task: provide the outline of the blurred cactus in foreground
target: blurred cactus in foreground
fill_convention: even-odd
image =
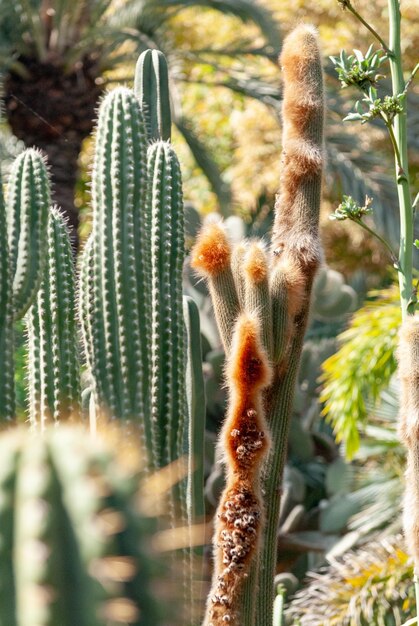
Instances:
[[[0,495],[2,523],[0,531],[0,560],[1,574],[0,597],[0,626],[20,626],[70,624],[80,626],[96,626],[117,625],[148,626],[160,623],[158,610],[150,588],[150,523],[135,510],[134,499],[140,475],[120,466],[103,442],[92,438],[81,428],[62,427],[39,434],[21,429],[4,434],[0,437]]]

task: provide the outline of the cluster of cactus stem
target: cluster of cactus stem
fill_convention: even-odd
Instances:
[[[229,408],[220,439],[226,469],[227,483],[219,504],[214,536],[214,566],[212,586],[207,603],[205,626],[272,624],[273,588],[276,560],[281,476],[285,460],[288,429],[294,390],[308,313],[313,278],[321,260],[318,226],[323,158],[323,86],[321,62],[315,30],[307,26],[299,26],[285,40],[280,60],[284,77],[283,116],[284,120],[281,189],[276,202],[274,224],[270,251],[261,241],[246,241],[232,247],[221,224],[209,224],[202,229],[192,253],[192,264],[207,280],[220,333],[227,356],[226,381],[229,391]]]
[[[117,88],[106,95],[100,105],[92,180],[92,232],[81,255],[78,289],[75,282],[74,262],[66,225],[58,208],[51,207],[48,169],[42,154],[34,149],[23,151],[12,167],[5,203],[0,188],[0,362],[0,418],[11,421],[15,416],[13,323],[24,317],[27,334],[27,411],[32,426],[45,432],[45,440],[33,438],[34,462],[30,454],[31,440],[24,444],[29,463],[35,463],[46,477],[39,498],[51,507],[51,520],[41,529],[47,552],[57,551],[57,562],[45,560],[45,581],[54,576],[54,568],[69,566],[75,587],[82,586],[92,564],[71,561],[71,551],[85,540],[73,529],[59,542],[56,525],[59,516],[68,524],[84,524],[74,503],[74,520],[66,496],[60,492],[58,463],[47,424],[90,418],[90,424],[96,426],[96,419],[125,421],[147,461],[147,471],[154,471],[187,456],[188,474],[169,495],[172,523],[192,524],[203,515],[203,456],[204,410],[199,319],[197,305],[182,294],[182,270],[185,252],[181,168],[170,141],[170,109],[166,60],[161,53],[146,50],[137,63],[135,89]],[[85,597],[80,619],[72,614],[81,600],[64,595],[45,623],[57,623],[58,615],[70,623],[119,623],[116,603],[108,616],[95,617]],[[123,623],[144,624],[158,623],[146,612]],[[5,464],[5,485],[13,491],[16,480]],[[11,623],[14,604],[7,607],[7,619],[0,616],[0,623]],[[33,623],[17,611],[16,625]],[[81,407],[83,395],[89,397],[87,417]],[[85,369],[81,394],[81,353],[84,353]],[[190,551],[185,554],[189,577],[193,555]],[[4,549],[11,551],[12,535],[5,538]],[[74,453],[60,445],[64,457],[71,459]],[[110,545],[103,543],[104,556]],[[14,448],[10,438],[4,445]],[[86,505],[86,516],[94,514]],[[10,492],[9,506],[15,496]],[[42,587],[39,598],[46,597]],[[91,555],[94,562],[102,557]]]

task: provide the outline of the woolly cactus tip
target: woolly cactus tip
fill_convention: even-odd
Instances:
[[[264,244],[260,241],[253,241],[251,244],[247,252],[244,262],[244,269],[249,279],[254,283],[259,284],[267,278],[268,274],[268,262]]]
[[[245,394],[265,387],[269,385],[271,378],[271,369],[264,349],[261,342],[260,333],[260,325],[257,316],[251,315],[244,313],[238,319],[236,323],[233,335],[233,343],[230,358],[227,369],[228,378],[233,382],[237,389]]]
[[[304,71],[306,63],[311,61],[314,56],[319,56],[318,37],[317,29],[313,25],[307,24],[300,24],[285,38],[279,60],[283,70],[289,72],[291,76],[296,76],[302,71]]]
[[[219,274],[229,266],[231,255],[231,247],[225,232],[219,223],[209,223],[203,227],[192,250],[191,266],[203,275],[212,276]]]

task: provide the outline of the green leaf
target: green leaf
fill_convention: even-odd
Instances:
[[[353,315],[349,328],[339,336],[341,346],[338,352],[324,362],[322,375],[323,389],[320,399],[324,404],[323,414],[333,426],[337,441],[344,444],[346,456],[350,459],[359,448],[359,430],[367,417],[367,402],[376,402],[381,392],[388,384],[392,375],[396,369],[395,353],[401,316],[397,289],[393,287],[379,293],[375,292],[369,295],[377,299],[368,303]]]

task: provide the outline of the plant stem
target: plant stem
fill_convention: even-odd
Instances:
[[[395,149],[395,158],[397,174],[396,178],[400,215],[400,236],[399,265],[401,270],[399,274],[400,295],[403,320],[409,314],[414,313],[409,309],[412,287],[413,228],[413,213],[408,178],[408,165],[406,119],[406,99],[402,102],[403,110],[395,116],[390,135],[398,149],[398,154]],[[389,47],[391,51],[389,59],[392,81],[393,96],[403,93],[405,87],[401,59],[400,34],[400,9],[398,0],[388,0],[389,16]]]
[[[397,258],[393,250],[388,242],[384,239],[376,232],[370,228],[360,219],[353,219],[354,222],[363,228],[369,233],[380,241],[386,248],[389,252],[393,263],[397,263]]]
[[[407,92],[408,89],[414,78],[416,74],[419,69],[419,63],[417,63],[410,76],[406,83],[404,91]]]
[[[357,12],[349,1],[345,3],[345,7],[365,26],[380,43],[382,47],[389,56],[391,56],[392,52],[385,42],[375,29],[363,19],[361,15]]]

